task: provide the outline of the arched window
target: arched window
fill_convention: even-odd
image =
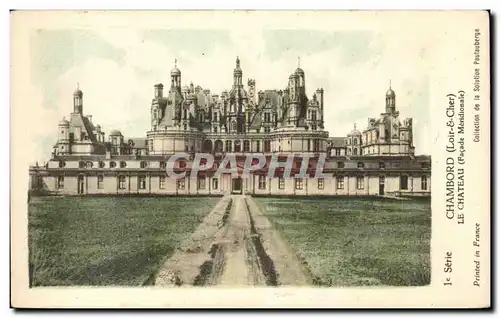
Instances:
[[[356,145],[357,145],[358,141],[358,138],[354,138],[353,140],[353,144]]]
[[[223,152],[223,142],[220,140],[216,140],[214,144],[215,152]]]
[[[103,161],[99,161],[98,165],[100,169],[101,168],[104,168],[105,167],[105,163]]]
[[[112,161],[110,163],[110,168],[115,168],[116,166],[116,162]]]
[[[357,150],[359,149],[355,148],[353,150],[353,155],[356,156],[358,155],[358,151]]]
[[[125,161],[121,161],[120,164],[120,168],[126,168],[127,164]]]
[[[141,161],[140,163],[140,167],[143,168],[147,168],[148,167],[148,163],[145,161]]]
[[[59,167],[62,168],[66,166],[66,165],[65,161],[59,161]]]

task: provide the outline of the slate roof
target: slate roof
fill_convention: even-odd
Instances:
[[[345,141],[345,137],[332,137],[328,138],[329,143],[331,147],[338,148],[346,147]]]

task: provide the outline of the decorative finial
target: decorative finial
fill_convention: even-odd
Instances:
[[[391,78],[389,81],[389,88],[391,89],[392,88],[391,85]]]
[[[356,123],[354,123],[354,130],[356,130]]]
[[[238,67],[240,67],[240,63],[239,56],[237,56],[236,63],[236,67],[240,68]]]
[[[174,62],[174,66],[177,67],[177,59],[175,58]]]
[[[79,82],[77,82],[77,90],[79,90]]]
[[[298,57],[298,68],[300,68],[300,57]]]

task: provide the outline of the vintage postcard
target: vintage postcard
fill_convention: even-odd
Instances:
[[[488,11],[73,11],[20,11],[11,13],[11,230],[11,306],[18,308],[191,308],[201,307],[374,308],[484,308],[490,306],[490,26]]]

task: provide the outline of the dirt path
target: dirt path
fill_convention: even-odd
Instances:
[[[249,214],[242,196],[237,196],[234,200],[234,209],[229,219],[228,230],[224,238],[225,250],[225,267],[223,273],[218,282],[221,285],[263,285],[262,273],[260,271],[259,261],[255,249],[252,245],[250,222]]]
[[[273,228],[252,198],[243,195],[225,196],[209,214],[197,230],[165,264],[156,276],[155,285],[184,285],[207,286],[211,285],[234,286],[245,286],[309,285],[310,281],[302,268],[300,263],[287,244]]]

